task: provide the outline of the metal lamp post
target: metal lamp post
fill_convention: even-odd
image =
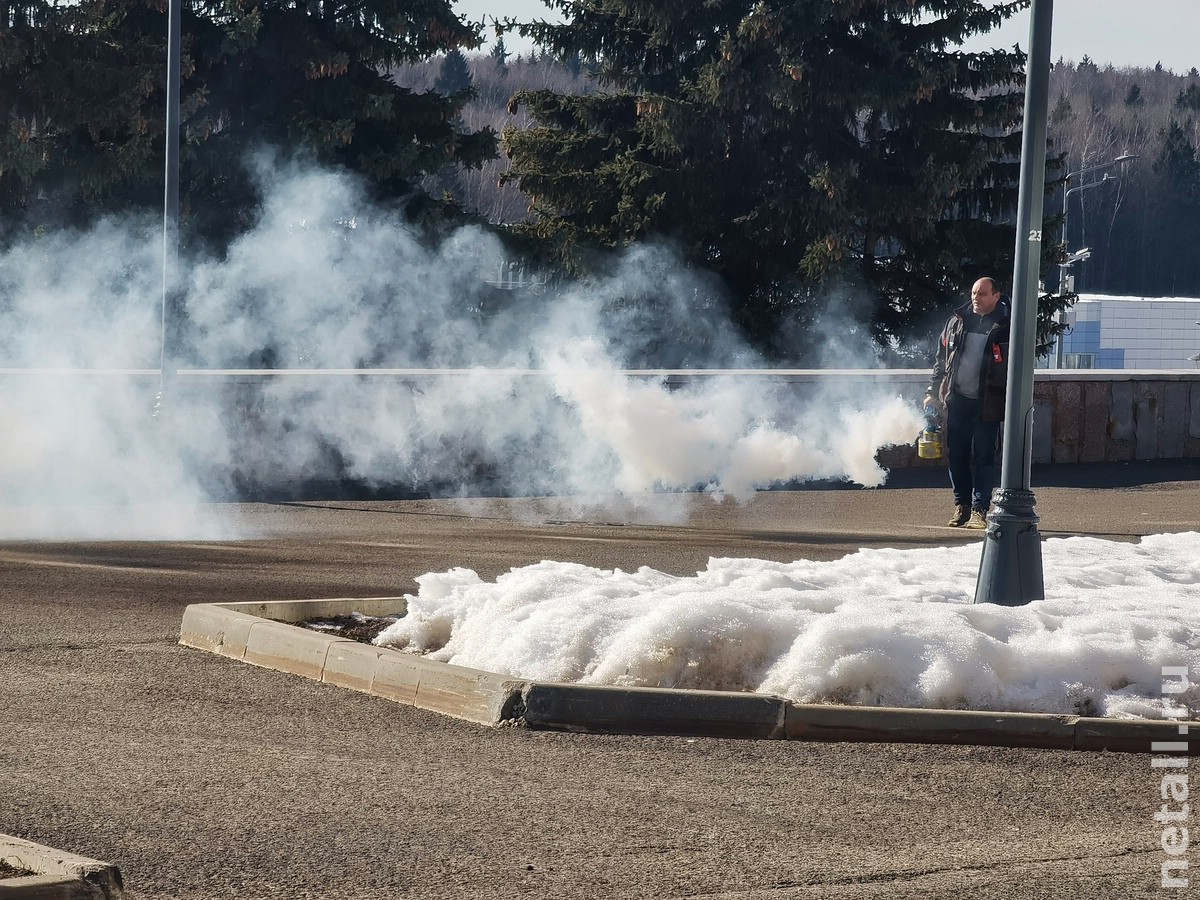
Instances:
[[[1119,183],[1120,177],[1106,172],[1103,178],[1068,188],[1063,192],[1062,237],[1065,251],[1069,246],[1068,218],[1069,210],[1069,200],[1071,195],[1111,183]],[[1063,185],[1069,185],[1071,180],[1090,173],[1102,171],[1118,166],[1122,166],[1129,161],[1140,157],[1136,154],[1125,153],[1112,161],[1082,168],[1065,176]],[[1090,251],[1085,248],[1074,253],[1068,252],[1064,262],[1060,263],[1059,294],[1065,294],[1068,286],[1068,271],[1075,262],[1086,260],[1090,255]],[[1056,337],[1056,368],[1062,368],[1063,360],[1063,345],[1062,334]]]
[[[1079,185],[1064,191],[1062,223],[1062,230],[1064,250],[1069,247],[1068,225],[1069,207],[1069,199],[1072,194],[1103,186],[1109,182],[1120,181],[1119,177],[1106,173],[1101,180]],[[1059,283],[1060,293],[1065,292],[1067,285],[1067,271],[1074,262],[1084,258],[1068,252],[1066,261],[1060,265],[1060,276]]]
[[[169,0],[168,13],[168,42],[166,87],[167,99],[165,137],[165,178],[163,244],[163,276],[161,314],[160,357],[160,382],[158,404],[160,410],[170,382],[174,375],[177,364],[175,343],[178,331],[174,313],[179,247],[179,168],[180,122],[181,36],[181,0]]]
[[[1033,375],[1035,360],[1039,263],[1041,250],[1051,32],[1053,0],[1032,0],[1018,202],[1009,365],[1007,380],[1007,414],[1004,422],[1001,482],[993,495],[974,601],[1016,606],[1044,598],[1041,547],[1031,483],[1033,404]]]

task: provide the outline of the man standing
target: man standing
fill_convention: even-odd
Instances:
[[[986,517],[997,478],[997,446],[1005,409],[1010,323],[1010,307],[1002,300],[994,279],[985,276],[973,284],[970,303],[957,307],[941,333],[934,369],[924,403],[944,411],[946,452],[955,508],[949,526],[986,529]]]

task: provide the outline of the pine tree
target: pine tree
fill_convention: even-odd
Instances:
[[[161,95],[158,91],[162,76],[166,21],[162,12],[139,0],[116,0],[103,7],[92,3],[65,5],[39,0],[0,3],[0,222],[17,231],[28,214],[34,225],[77,221],[85,205],[100,213],[121,207],[120,197],[152,197],[142,189],[146,179],[158,174],[156,197],[162,201]]]
[[[454,49],[443,58],[438,77],[434,86],[437,91],[445,95],[454,95],[470,89],[472,85],[472,76],[464,54],[459,49]]]
[[[571,78],[575,79],[580,77],[583,71],[583,62],[578,53],[568,53],[561,61]]]
[[[1163,133],[1163,144],[1159,155],[1154,164],[1155,171],[1163,175],[1173,186],[1177,195],[1186,199],[1200,199],[1200,159],[1188,136],[1193,123],[1189,122],[1185,125],[1173,119]]]
[[[503,36],[498,37],[489,54],[495,64],[498,74],[503,75],[507,73],[507,60],[511,54],[507,50]]]
[[[1073,112],[1071,104],[1065,93],[1060,95],[1049,115],[1049,121],[1052,123],[1059,123],[1068,120]]]
[[[1170,282],[1155,285],[1162,294],[1174,294],[1200,284],[1200,259],[1194,251],[1200,238],[1200,156],[1188,136],[1192,122],[1182,123],[1172,120],[1164,131],[1162,147],[1153,165],[1154,173],[1166,184],[1165,201],[1156,211],[1158,239],[1151,251],[1157,259],[1155,271],[1170,273]]]
[[[456,162],[476,166],[494,153],[495,133],[462,134],[457,122],[465,98],[402,90],[387,73],[392,67],[479,42],[477,33],[460,22],[446,0],[322,0],[304,5],[285,0],[201,0],[185,8],[182,101],[183,129],[181,203],[185,230],[221,242],[253,220],[259,196],[241,162],[255,148],[273,147],[361,173],[378,198],[411,197],[410,212],[416,216],[427,206],[413,190],[423,176]],[[60,219],[80,221],[104,211],[162,204],[166,20],[165,5],[157,0],[83,0],[70,4],[23,0],[38,5],[35,15],[13,16],[10,0],[7,24],[0,20],[0,210],[8,220],[18,218],[36,196],[46,197]]]
[[[1181,90],[1177,96],[1174,104],[1177,109],[1194,112],[1200,112],[1200,85],[1192,83],[1185,89]]]
[[[836,291],[867,300],[861,314],[881,344],[919,330],[976,276],[1011,271],[1019,135],[1021,56],[1011,52],[961,54],[947,49],[970,34],[988,29],[1026,4],[885,1],[868,5],[768,0],[708,4],[682,17],[670,0],[555,0],[568,25],[529,25],[522,29],[560,57],[574,52],[597,60],[608,94],[575,97],[528,91],[516,96],[539,124],[528,131],[505,130],[513,175],[534,203],[533,233],[556,244],[567,265],[586,265],[585,245],[616,246],[662,234],[677,244],[690,262],[715,270],[732,291],[740,324],[756,343],[779,356],[793,353],[789,343],[811,323],[817,297]]]

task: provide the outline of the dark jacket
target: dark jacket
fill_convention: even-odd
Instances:
[[[993,422],[1003,420],[1005,413],[1010,326],[1010,306],[1001,299],[993,314],[997,318],[987,338],[981,372],[980,417],[982,421]],[[965,315],[972,305],[968,302],[956,309],[941,333],[935,359],[934,371],[929,384],[929,393],[937,398],[945,405],[952,385],[966,331]]]

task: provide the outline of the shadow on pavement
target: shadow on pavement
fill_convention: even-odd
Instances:
[[[475,486],[464,495],[462,485],[436,486],[420,489],[404,484],[369,485],[351,480],[308,480],[267,488],[233,492],[228,496],[212,498],[226,501],[301,504],[308,502],[353,501],[387,501],[429,499],[500,498],[514,496],[499,486]],[[1200,460],[1179,459],[1112,463],[1038,464],[1033,467],[1032,487],[1062,487],[1088,489],[1133,487],[1171,482],[1200,481]],[[893,490],[950,488],[945,466],[922,465],[917,467],[891,469],[885,483],[878,488],[868,488],[848,480],[818,479],[782,483],[762,489],[768,491]],[[704,491],[702,484],[692,490]]]
[[[1117,463],[1035,464],[1032,471],[1032,487],[1035,491],[1040,487],[1056,487],[1092,489],[1133,487],[1171,482],[1200,481],[1200,460],[1158,460]],[[882,489],[917,489],[949,487],[948,477],[945,468],[923,468],[893,469]],[[802,487],[820,487],[824,489],[858,486],[845,484],[812,482]]]

